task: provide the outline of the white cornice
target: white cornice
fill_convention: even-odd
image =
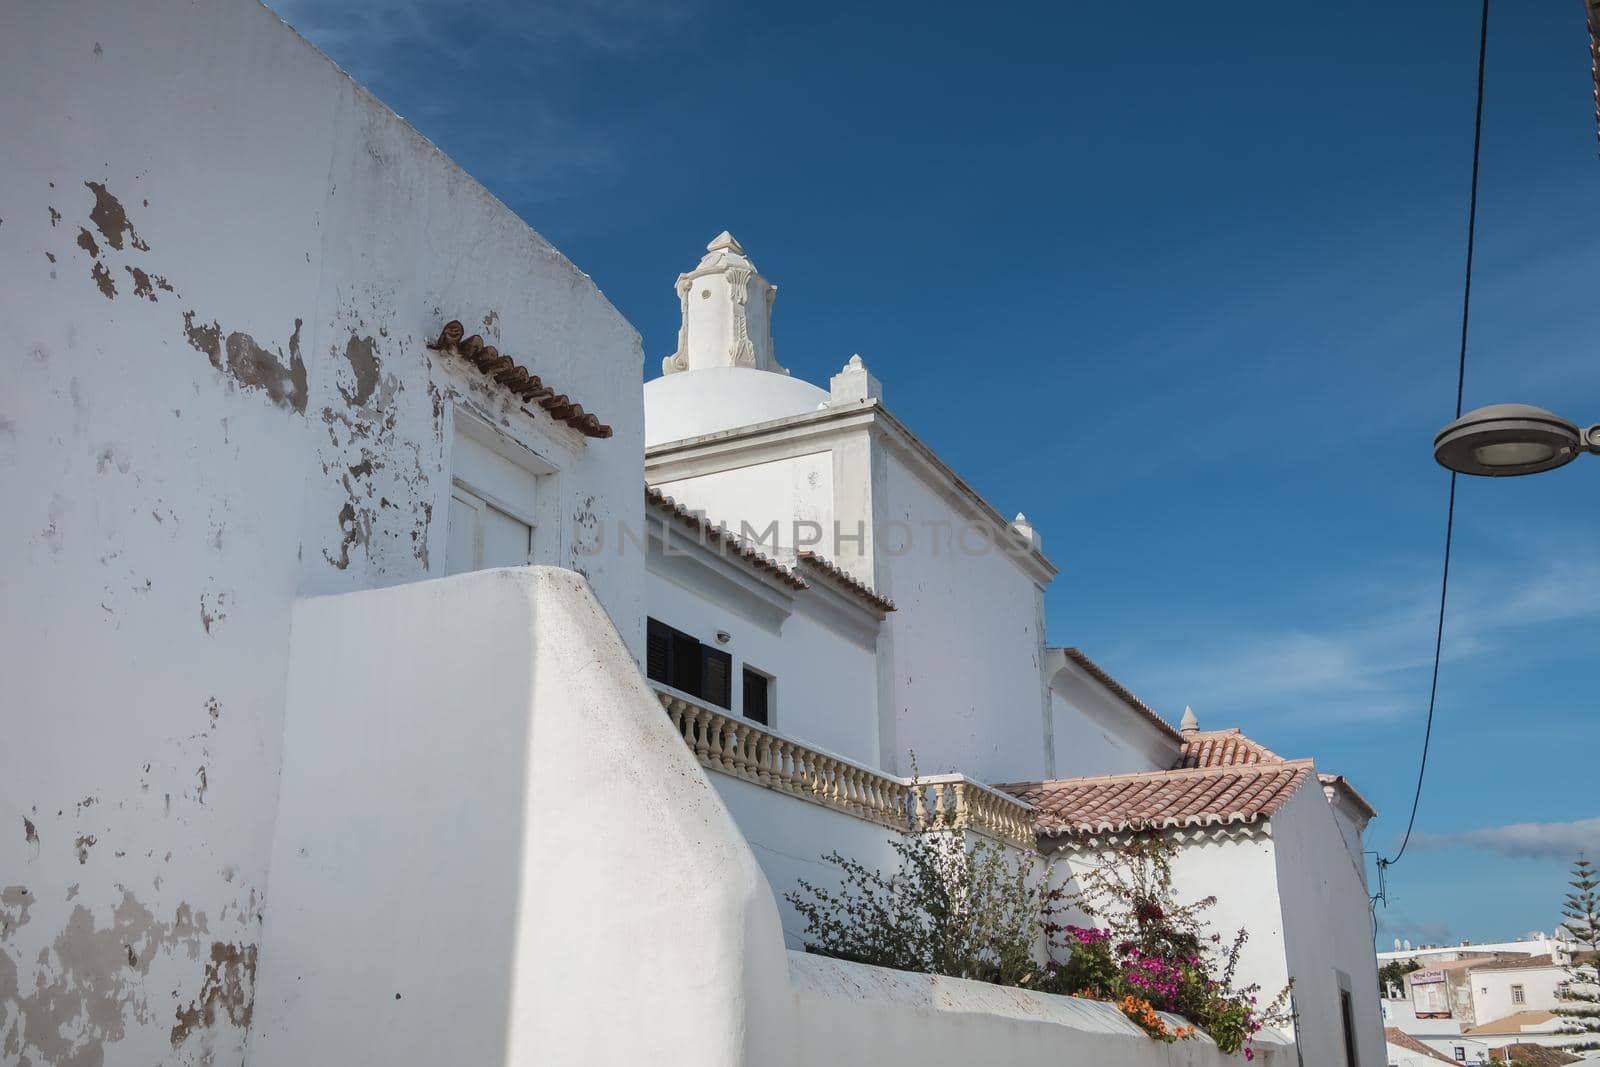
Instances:
[[[798,591],[773,574],[751,566],[742,558],[732,555],[721,546],[708,543],[668,518],[646,514],[649,545],[646,568],[697,596],[714,599],[751,620],[776,631],[793,611]]]
[[[1013,525],[874,397],[841,405],[830,404],[815,411],[652,446],[646,450],[645,467],[647,483],[659,484],[820,451],[848,434],[865,431],[888,448],[931,487],[970,518],[991,527],[996,539],[1014,539]],[[1059,571],[1041,551],[1034,549],[1027,553],[1007,554],[1039,585],[1046,585]]]

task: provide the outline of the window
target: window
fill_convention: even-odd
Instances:
[[[1466,1050],[1464,1046],[1456,1045],[1453,1049],[1455,1061],[1466,1063]]]
[[[553,542],[541,546],[537,516],[557,503],[549,478],[556,470],[522,446],[488,426],[470,412],[457,408],[454,414],[454,431],[450,456],[451,491],[447,521],[445,572],[452,575],[485,568],[527,565],[543,557],[547,562],[555,557]]]
[[[1345,989],[1340,989],[1340,1002],[1347,1066],[1352,1067],[1359,1067],[1356,1049],[1356,1033],[1353,1015],[1353,1007],[1351,993]]]
[[[743,703],[742,708],[744,717],[765,726],[771,725],[771,677],[745,665],[743,669]]]
[[[647,622],[647,674],[649,678],[726,709],[731,708],[731,655],[703,644],[690,635],[651,618]]]
[[[1519,984],[1515,984],[1510,987],[1511,995],[1511,999],[1513,1004],[1521,1005],[1526,1003],[1525,990],[1524,986]]]
[[[452,575],[491,567],[522,566],[530,562],[532,548],[533,526],[493,504],[457,480],[452,486],[449,514],[446,573]]]

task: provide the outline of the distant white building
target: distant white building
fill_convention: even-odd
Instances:
[[[1484,951],[1484,955],[1464,955],[1415,970],[1405,976],[1403,988],[1390,990],[1383,1003],[1385,1025],[1400,1030],[1448,1056],[1465,1055],[1474,1063],[1481,1051],[1513,1043],[1557,1047],[1587,1042],[1588,1036],[1571,1032],[1559,1015],[1566,1003],[1562,989],[1570,983],[1570,953],[1524,956],[1484,950],[1501,946],[1456,946],[1461,952]],[[1571,943],[1552,939],[1545,942],[1561,950]],[[1513,945],[1541,944],[1541,941],[1505,943]]]

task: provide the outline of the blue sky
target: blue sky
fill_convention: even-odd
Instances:
[[[1350,776],[1381,811],[1368,845],[1391,853],[1404,827],[1422,734],[1448,479],[1430,458],[1431,435],[1453,412],[1478,13],[1472,3],[1133,5],[771,5],[690,0],[277,2],[277,9],[585,269],[643,334],[648,374],[673,347],[678,310],[671,283],[719,229],[732,229],[780,291],[774,325],[779,357],[797,374],[821,383],[856,351],[885,382],[887,404],[1003,511],[1026,510],[1062,571],[1048,595],[1052,643],[1079,645],[1173,720],[1190,703],[1207,729],[1237,725],[1277,750]],[[1537,478],[1461,483],[1449,622],[1431,768],[1412,849],[1391,874],[1381,939],[1499,938],[1554,924],[1566,861],[1581,846],[1600,853],[1600,779],[1585,760],[1600,706],[1600,458]],[[1599,421],[1600,171],[1581,4],[1498,4],[1491,23],[1468,405],[1537,402],[1582,423]]]

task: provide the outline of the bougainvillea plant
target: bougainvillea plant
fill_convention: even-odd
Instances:
[[[1241,929],[1224,948],[1221,935],[1207,932],[1203,914],[1215,904],[1214,897],[1188,904],[1178,903],[1172,890],[1171,860],[1176,847],[1161,837],[1139,838],[1079,877],[1077,892],[1054,889],[1044,896],[1043,919],[1052,961],[1048,967],[1054,989],[1113,1002],[1148,1033],[1167,1040],[1193,1035],[1164,1027],[1157,1010],[1182,1015],[1208,1033],[1221,1051],[1255,1058],[1250,1042],[1263,1025],[1280,1020],[1290,989],[1286,988],[1266,1006],[1258,1006],[1258,986],[1235,987],[1235,974],[1248,935]],[[1058,922],[1060,915],[1079,913],[1098,925],[1092,927]]]
[[[1268,1006],[1257,1006],[1257,987],[1234,988],[1234,976],[1247,935],[1241,930],[1228,945],[1207,930],[1202,916],[1215,900],[1179,904],[1172,891],[1172,844],[1160,838],[1138,839],[1077,877],[1077,890],[1047,889],[1051,873],[1039,871],[1034,860],[982,839],[967,844],[960,833],[909,834],[894,842],[900,868],[887,875],[834,853],[823,858],[840,872],[835,890],[804,882],[786,897],[807,923],[807,948],[812,952],[879,966],[986,981],[1109,1002],[1153,1038],[1170,1043],[1206,1031],[1222,1052],[1255,1058],[1249,1044],[1262,1026],[1279,1020],[1289,992],[1287,987]],[[1195,1026],[1169,1025],[1161,1013],[1181,1015]]]

